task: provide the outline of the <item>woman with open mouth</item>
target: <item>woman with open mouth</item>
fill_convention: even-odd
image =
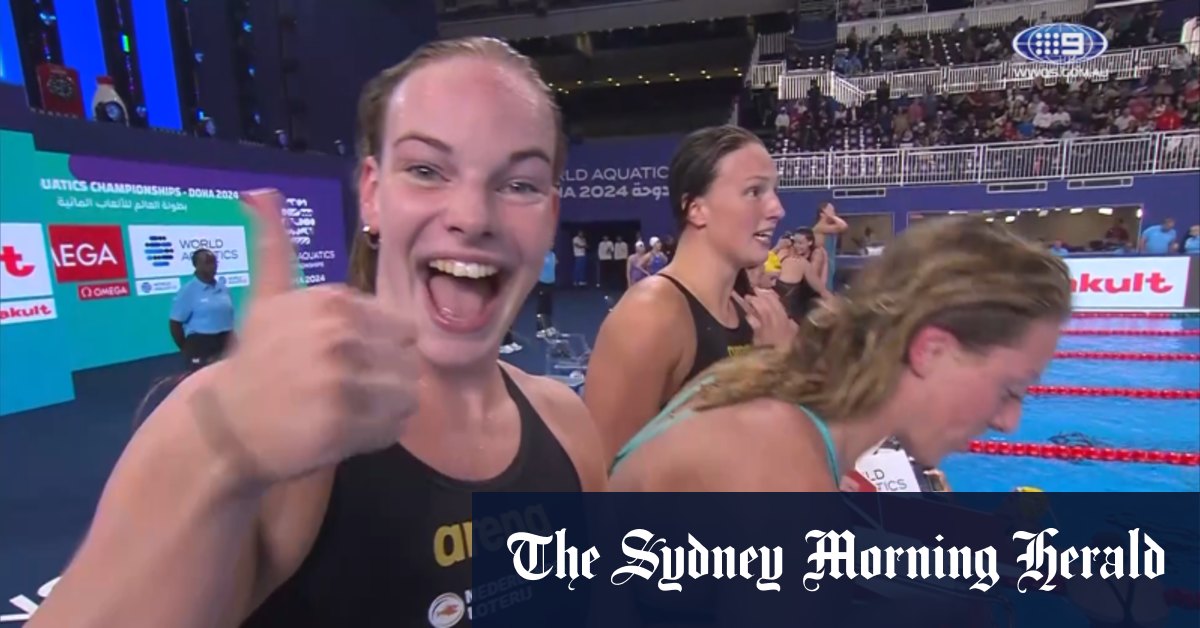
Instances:
[[[752,288],[744,268],[764,264],[770,251],[773,233],[784,212],[776,191],[778,174],[773,160],[757,136],[737,126],[702,128],[684,139],[670,163],[668,178],[670,207],[681,230],[674,258],[662,271],[633,285],[602,323],[589,364],[585,400],[600,430],[610,460],[690,379],[716,362],[759,345],[787,344],[796,331],[774,292]],[[740,279],[745,297],[734,294]]]
[[[464,600],[471,600],[471,496],[473,491],[564,492],[604,489],[606,464],[585,407],[568,387],[496,362],[501,340],[538,275],[558,223],[557,183],[566,158],[561,119],[550,92],[528,60],[498,40],[473,38],[430,43],[368,83],[359,106],[359,208],[363,226],[351,256],[350,284],[294,291],[290,242],[280,223],[282,198],[272,191],[244,197],[259,219],[255,282],[239,343],[229,358],[187,378],[140,427],[109,479],[87,540],[30,627],[104,625],[141,626],[407,626],[471,624]]]

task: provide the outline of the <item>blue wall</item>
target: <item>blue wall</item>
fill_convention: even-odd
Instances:
[[[1066,181],[1050,181],[1045,192],[988,194],[985,186],[976,184],[887,188],[885,197],[862,199],[833,199],[832,190],[784,190],[780,194],[787,213],[781,225],[781,229],[812,225],[821,202],[833,200],[840,214],[893,212],[897,231],[906,227],[910,211],[969,210],[1136,204],[1144,207],[1143,221],[1158,222],[1169,216],[1184,228],[1200,222],[1200,172],[1180,174],[1137,176],[1130,187],[1094,190],[1068,190]],[[645,237],[674,233],[676,228],[665,198],[636,197],[619,194],[622,184],[665,185],[666,181],[657,177],[628,179],[632,175],[660,171],[668,164],[673,151],[680,138],[672,136],[588,141],[572,146],[568,158],[568,174],[563,183],[563,220],[570,222],[621,220],[641,220]],[[581,188],[604,188],[609,197],[596,200],[590,190],[587,198],[580,198]]]
[[[102,39],[96,2],[92,0],[58,0],[55,5],[59,33],[63,56],[63,64],[78,71],[86,116],[90,119],[94,119],[91,103],[96,87],[96,78],[108,74]]]
[[[12,7],[0,7],[0,83],[23,84],[24,80],[17,36],[16,35]]]
[[[1106,206],[1122,204],[1138,204],[1144,206],[1143,224],[1156,223],[1169,216],[1184,227],[1200,223],[1200,172],[1183,174],[1135,176],[1132,187],[1095,190],[1067,190],[1066,181],[1050,181],[1046,192],[988,194],[985,186],[975,185],[926,186],[888,189],[885,198],[833,200],[838,211],[843,214],[892,212],[895,216],[895,226],[898,231],[907,226],[908,212],[959,210],[1014,209],[1073,206]],[[811,191],[788,191],[783,194],[783,201],[789,212],[783,223],[789,227],[812,224],[818,204],[833,197],[827,190]]]
[[[132,0],[133,26],[135,31],[142,84],[149,124],[153,127],[179,130],[183,128],[178,85],[175,69],[175,62],[166,2],[159,0]]]

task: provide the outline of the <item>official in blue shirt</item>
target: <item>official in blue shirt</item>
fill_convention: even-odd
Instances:
[[[1194,225],[1189,228],[1188,236],[1184,241],[1183,248],[1183,252],[1190,255],[1195,255],[1200,254],[1200,225]]]
[[[207,249],[197,249],[192,256],[195,278],[185,284],[175,296],[170,313],[170,332],[175,343],[184,355],[188,370],[196,370],[218,359],[228,346],[232,335],[234,320],[234,308],[228,288],[216,278],[217,260],[213,252]]]
[[[1155,255],[1164,255],[1176,252],[1178,245],[1176,232],[1174,228],[1174,220],[1166,217],[1160,225],[1148,228],[1142,234],[1139,250],[1142,254]]]
[[[536,287],[537,303],[537,316],[540,329],[537,333],[538,337],[544,337],[548,334],[553,335],[555,331],[552,320],[553,304],[553,292],[556,281],[557,265],[557,257],[552,249],[545,254],[541,273]]]

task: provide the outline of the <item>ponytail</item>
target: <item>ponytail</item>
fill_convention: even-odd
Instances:
[[[709,369],[710,383],[702,387],[697,396],[696,407],[698,411],[736,404],[759,398],[773,398],[792,404],[811,406],[816,411],[821,412],[827,371],[825,363],[825,354],[835,327],[845,323],[836,313],[842,308],[843,297],[835,297],[831,303],[823,302],[801,321],[796,336],[789,345],[751,352],[721,361]]]

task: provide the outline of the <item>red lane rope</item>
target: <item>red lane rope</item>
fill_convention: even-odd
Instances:
[[[1005,456],[1019,456],[1052,459],[1130,462],[1139,463],[1166,464],[1185,466],[1200,466],[1200,452],[1163,451],[1122,448],[1056,445],[1051,443],[1026,443],[989,440],[985,441],[975,440],[970,442],[969,449],[971,453]]]
[[[1200,336],[1200,329],[1176,330],[1149,330],[1127,329],[1089,329],[1083,328],[1071,329],[1069,328],[1062,331],[1063,335],[1115,336],[1144,336],[1167,337],[1191,337]]]
[[[1055,359],[1083,359],[1137,361],[1200,361],[1200,353],[1145,353],[1123,352],[1091,351],[1059,351],[1054,354]]]
[[[1027,388],[1028,394],[1037,395],[1081,396],[1106,397],[1126,397],[1144,399],[1160,399],[1183,400],[1200,399],[1200,389],[1193,390],[1149,389],[1111,387],[1057,386],[1035,385]]]
[[[1080,311],[1072,313],[1072,318],[1081,319],[1171,319],[1196,318],[1199,313],[1188,311],[1184,312],[1118,311]]]

